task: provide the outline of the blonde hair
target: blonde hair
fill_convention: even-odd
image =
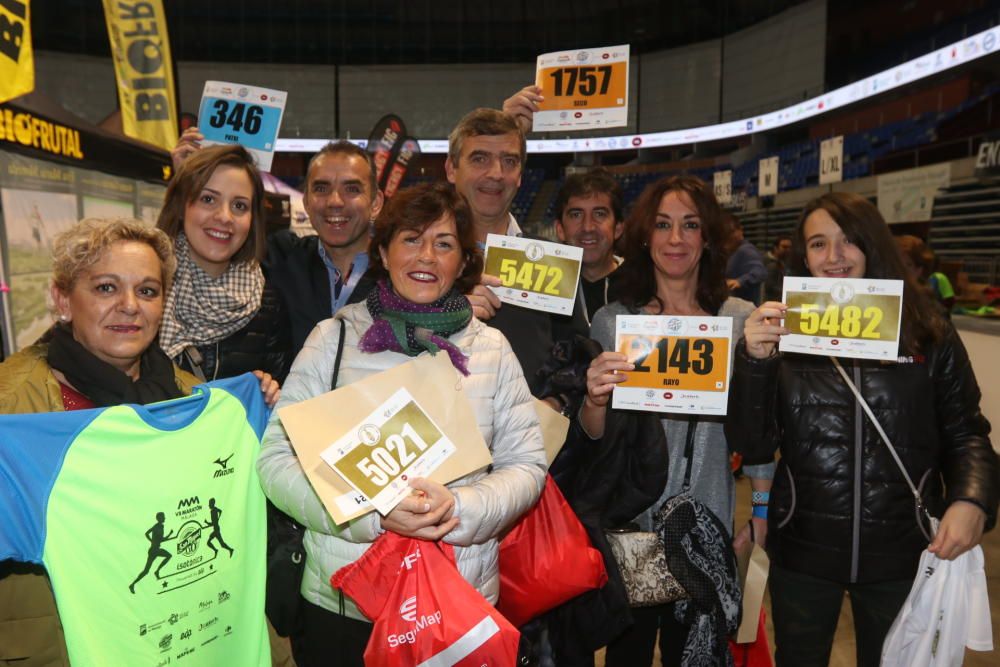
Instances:
[[[53,245],[53,284],[61,293],[68,294],[81,274],[96,263],[113,244],[124,241],[133,241],[148,244],[161,260],[161,280],[165,294],[169,291],[176,265],[172,242],[166,233],[137,219],[131,218],[106,219],[100,218],[87,218],[56,236]]]

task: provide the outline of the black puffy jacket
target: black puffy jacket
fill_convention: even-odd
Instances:
[[[202,360],[199,366],[206,380],[231,377],[255,370],[263,370],[283,384],[293,359],[290,328],[287,311],[282,298],[269,280],[265,280],[260,309],[243,329],[216,343],[196,346]],[[181,353],[174,360],[181,368],[200,377],[187,353]]]
[[[919,520],[913,495],[884,443],[828,357],[784,353],[760,361],[749,357],[742,339],[737,349],[726,430],[727,440],[744,454],[744,464],[768,462],[780,446],[781,455],[771,492],[766,546],[772,561],[781,567],[841,582],[873,582],[912,578],[928,541],[927,525]],[[956,332],[951,328],[945,339],[921,356],[900,358],[900,363],[843,359],[843,364],[888,435],[932,514],[940,518],[947,505],[956,500],[969,500],[987,511],[987,530],[995,524],[1000,482],[997,457],[989,441],[990,425],[979,409],[980,393],[966,352]]]

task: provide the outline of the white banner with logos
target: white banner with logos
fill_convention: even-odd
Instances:
[[[819,178],[819,184],[826,184],[839,182],[843,181],[843,136],[837,136],[821,142],[820,147]]]
[[[949,162],[935,165],[877,176],[877,207],[887,223],[917,222],[930,220],[936,192],[950,185],[951,166]]]
[[[761,196],[776,195],[778,191],[778,175],[779,157],[775,157],[767,158],[759,161],[759,173],[758,194]]]
[[[720,205],[727,206],[732,203],[732,170],[726,170],[720,171],[714,173],[713,178],[714,193],[716,198]]]

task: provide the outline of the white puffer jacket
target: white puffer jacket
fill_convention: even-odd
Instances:
[[[448,338],[469,357],[469,377],[456,374],[470,400],[481,432],[492,453],[493,464],[489,471],[467,476],[448,485],[457,497],[456,511],[461,523],[443,539],[456,546],[456,559],[460,573],[493,604],[498,599],[498,534],[535,503],[543,486],[546,466],[539,423],[520,366],[503,334],[475,319],[464,329]],[[275,410],[265,433],[257,467],[265,493],[277,507],[307,527],[304,543],[307,557],[301,592],[306,600],[333,612],[340,612],[339,593],[330,586],[330,578],[338,569],[358,559],[381,532],[376,511],[338,527],[324,508],[299,465]],[[305,342],[282,389],[278,408],[329,392],[341,326],[335,318],[320,322]],[[410,361],[410,357],[390,351],[370,354],[357,350],[360,338],[373,322],[364,302],[344,307],[337,315],[346,321],[345,347],[337,386],[342,386]],[[343,612],[354,619],[365,618],[347,597]]]

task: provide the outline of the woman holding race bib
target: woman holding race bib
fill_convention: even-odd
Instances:
[[[726,260],[723,251],[726,233],[722,211],[708,184],[692,176],[667,177],[648,186],[637,202],[625,227],[619,293],[628,296],[597,311],[590,334],[606,350],[593,361],[587,373],[587,395],[580,413],[580,423],[593,439],[603,436],[612,391],[616,384],[625,380],[634,367],[615,347],[615,319],[619,315],[731,316],[734,340],[742,334],[744,320],[754,308],[751,303],[729,296],[724,275]],[[722,418],[703,417],[689,420],[685,415],[671,415],[660,420],[669,448],[669,478],[660,500],[650,508],[653,514],[665,500],[681,492],[686,469],[685,453],[688,429],[694,430],[689,493],[706,505],[727,530],[731,532],[735,491]],[[606,664],[633,667],[652,664],[656,633],[659,629],[663,665],[680,665],[689,627],[675,617],[675,604],[631,609],[635,622],[629,632],[608,646]],[[773,464],[745,469],[760,493],[768,490]],[[757,540],[762,542],[766,528],[763,518],[755,519]],[[650,511],[637,518],[643,530],[651,530]],[[744,543],[751,535],[747,526],[736,539]]]
[[[333,522],[303,472],[276,411],[266,432],[258,468],[265,492],[277,507],[306,526],[306,565],[301,590],[304,601],[303,626],[291,636],[297,665],[360,665],[372,626],[351,601],[330,586],[331,574],[360,557],[383,531],[456,545],[457,569],[491,602],[496,602],[498,587],[498,535],[536,501],[543,485],[546,466],[538,420],[521,368],[504,336],[475,319],[464,293],[479,280],[483,259],[476,246],[470,209],[464,199],[446,184],[427,184],[397,193],[376,219],[370,254],[371,266],[378,269],[382,279],[365,302],[344,307],[336,316],[317,325],[293,364],[278,407],[305,400],[329,391],[338,350],[342,320],[346,326],[338,387],[405,363],[424,352],[447,354],[470,401],[494,462],[488,471],[470,475],[445,486],[424,478],[408,480],[415,492],[384,517],[374,511],[339,527]]]
[[[182,368],[205,380],[230,377],[251,371],[266,372],[281,382],[291,362],[291,341],[286,309],[277,291],[268,283],[259,262],[265,250],[264,187],[251,155],[240,145],[199,148],[183,161],[168,187],[157,224],[173,241],[178,262],[172,289],[167,296],[159,340],[161,348]]]
[[[879,665],[883,640],[911,588],[921,553],[927,547],[940,558],[951,560],[980,542],[983,532],[995,523],[998,494],[998,464],[988,436],[990,427],[979,408],[980,393],[965,350],[956,332],[906,273],[897,246],[877,209],[864,198],[850,193],[828,193],[810,202],[800,217],[788,266],[794,275],[844,279],[904,279],[899,362],[844,359],[840,362],[883,428],[930,512],[942,520],[934,537],[902,473],[869,417],[829,357],[777,352],[787,305],[769,301],[750,314],[737,350],[727,427],[748,463],[770,461],[779,448],[781,453],[770,502],[768,549],[771,559],[770,584],[778,666],[808,667],[827,664],[845,590],[850,595],[857,639],[857,665]]]

